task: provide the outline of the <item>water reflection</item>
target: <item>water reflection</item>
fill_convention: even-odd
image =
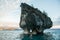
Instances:
[[[53,35],[49,33],[44,34],[46,33],[42,34],[33,34],[31,38],[29,34],[24,34],[23,38],[21,39],[24,40],[55,40],[53,37]]]

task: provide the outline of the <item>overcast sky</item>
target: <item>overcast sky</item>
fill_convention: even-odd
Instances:
[[[48,16],[51,17],[51,18],[53,22],[58,21],[59,21],[58,23],[60,24],[60,4],[60,0],[0,0],[0,22],[14,22],[19,23],[20,19],[21,10],[20,6],[22,2],[24,2],[32,6],[33,4],[33,7],[40,9],[39,10],[47,12]]]

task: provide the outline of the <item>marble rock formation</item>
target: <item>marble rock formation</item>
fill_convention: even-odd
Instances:
[[[21,5],[21,13],[20,24],[19,24],[22,29],[28,31],[28,33],[33,32],[34,32],[34,31],[38,33],[42,33],[45,29],[47,29],[51,28],[53,23],[52,22],[50,18],[50,16],[49,18],[46,12],[42,12],[36,8],[33,7],[25,3],[21,3],[20,7]]]

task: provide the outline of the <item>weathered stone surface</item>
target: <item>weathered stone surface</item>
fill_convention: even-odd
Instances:
[[[50,16],[49,18],[46,14],[46,12],[42,12],[39,10],[33,7],[28,5],[29,4],[23,3],[21,3],[21,13],[20,26],[23,30],[28,30],[29,33],[31,29],[33,31],[31,32],[36,31],[37,33],[42,32],[43,32],[44,29],[48,29],[48,28],[52,27],[52,22],[50,18]]]

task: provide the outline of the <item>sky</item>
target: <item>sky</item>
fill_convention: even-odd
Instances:
[[[20,20],[21,12],[21,7],[20,6],[22,2],[25,3],[26,3],[32,6],[32,4],[34,8],[38,8],[39,10],[43,12],[44,10],[46,12],[51,19],[53,21],[54,25],[60,25],[60,10],[59,12],[60,8],[60,0],[0,0],[0,23],[15,23],[19,24]]]

